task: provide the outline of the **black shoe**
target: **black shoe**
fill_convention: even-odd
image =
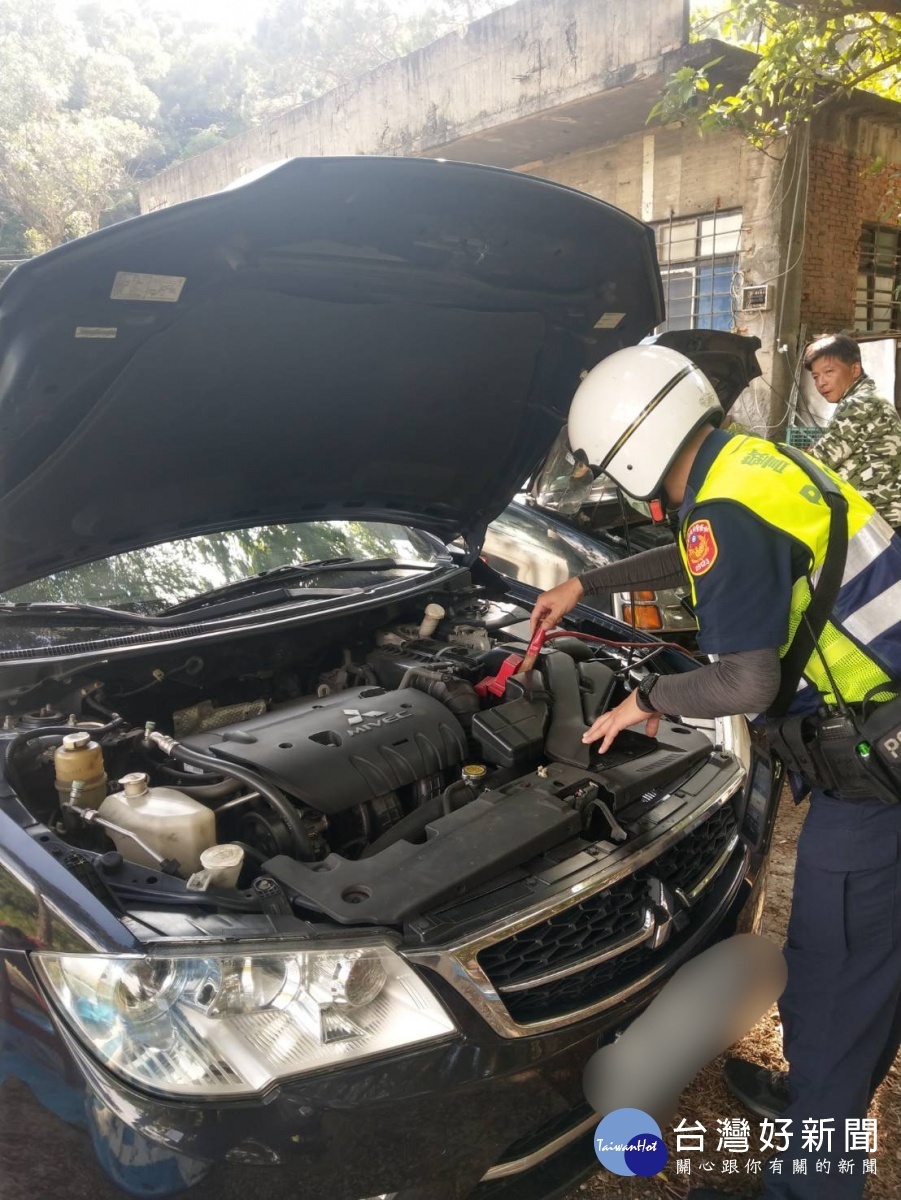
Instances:
[[[760,1117],[773,1119],[781,1116],[789,1106],[790,1098],[787,1072],[768,1069],[739,1058],[726,1060],[723,1070],[724,1080],[729,1091],[749,1110]]]

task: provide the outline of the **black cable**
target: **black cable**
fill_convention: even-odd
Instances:
[[[115,729],[127,724],[123,718],[116,716],[112,721],[102,726],[69,725],[41,727],[16,733],[7,743],[5,750],[4,757],[7,778],[17,793],[22,791],[20,777],[13,761],[19,748],[29,741],[43,737],[62,737],[75,732],[88,732],[95,741]]]
[[[616,488],[623,525],[623,533],[626,546],[627,557],[631,558],[633,552],[629,526],[629,522],[624,495],[621,487]],[[637,615],[634,593],[631,589],[628,594],[630,599],[631,628],[634,642],[635,634],[637,626],[636,621]],[[634,645],[629,650],[625,669],[628,671],[631,667],[634,653]]]
[[[163,763],[152,762],[152,766],[156,770],[180,783],[196,786],[212,785],[222,782],[222,773],[216,774],[199,772],[193,773],[178,770]]]
[[[102,726],[79,725],[51,726],[40,727],[16,733],[7,743],[5,751],[5,763],[8,769],[16,752],[20,746],[36,738],[48,736],[60,737],[77,732],[88,732],[95,741],[113,730],[128,723],[122,718],[117,716],[114,720]]]
[[[178,761],[208,769],[239,780],[258,792],[288,828],[294,842],[297,853],[304,861],[313,861],[316,857],[315,851],[297,810],[279,789],[251,770],[189,749],[174,741],[167,753]]]

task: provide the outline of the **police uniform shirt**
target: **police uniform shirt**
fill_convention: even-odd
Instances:
[[[702,443],[689,474],[684,501],[679,513],[680,529],[684,530],[689,569],[695,589],[699,647],[706,654],[726,654],[780,647],[787,641],[793,581],[806,571],[808,552],[784,532],[774,529],[752,516],[744,506],[719,499],[696,506],[694,501],[714,461],[733,435],[715,429]]]

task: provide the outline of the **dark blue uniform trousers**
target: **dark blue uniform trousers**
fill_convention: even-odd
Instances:
[[[893,1148],[877,1146],[876,1153],[846,1150],[846,1119],[866,1117],[869,1100],[891,1066],[901,1042],[901,805],[888,806],[878,802],[845,802],[815,790],[799,840],[792,907],[785,950],[788,981],[779,1005],[792,1101],[784,1116],[791,1119],[792,1143],[781,1155],[781,1174],[768,1165],[765,1197],[782,1200],[859,1200],[864,1190],[863,1158],[876,1158],[876,1167]],[[804,1149],[803,1122],[809,1118],[834,1124],[830,1151],[825,1136],[818,1148]],[[805,1160],[806,1174],[794,1173],[794,1159]],[[839,1171],[840,1160],[853,1162],[852,1170]],[[828,1174],[821,1164],[830,1161]]]

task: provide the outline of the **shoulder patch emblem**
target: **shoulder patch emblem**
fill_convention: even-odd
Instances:
[[[695,576],[701,576],[711,569],[715,562],[718,554],[718,547],[713,532],[711,524],[707,519],[693,521],[686,533],[686,548],[689,571]]]

